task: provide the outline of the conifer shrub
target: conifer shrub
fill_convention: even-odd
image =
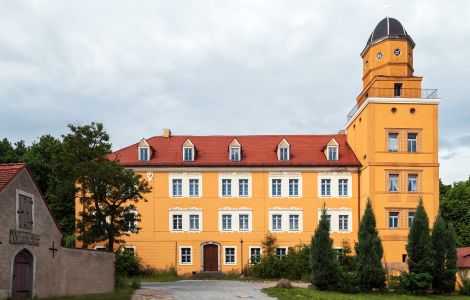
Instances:
[[[356,245],[356,265],[357,277],[359,284],[363,290],[382,289],[385,287],[386,273],[382,264],[383,250],[382,243],[377,231],[375,217],[370,200],[368,198],[365,211],[360,224],[358,234],[358,242]]]
[[[138,276],[142,267],[141,264],[141,259],[137,255],[132,252],[123,251],[117,251],[115,257],[115,270],[116,274],[120,276],[129,277]]]
[[[326,209],[324,204],[322,211],[320,221],[312,238],[310,260],[312,273],[311,282],[318,290],[335,290],[338,286],[338,282],[340,279],[340,272],[335,251],[333,248],[333,241],[330,237],[329,231],[330,229],[330,223],[326,216]]]
[[[440,214],[436,219],[433,226],[431,238],[432,239],[433,257],[433,281],[432,286],[435,293],[449,293],[454,291],[455,287],[457,267],[456,266],[456,249],[455,232],[452,226],[447,227]]]

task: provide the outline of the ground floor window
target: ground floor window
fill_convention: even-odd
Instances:
[[[276,257],[280,259],[282,259],[286,257],[287,253],[287,247],[280,247],[276,248]]]
[[[180,264],[191,264],[192,262],[192,248],[190,247],[180,247]]]
[[[236,251],[235,247],[226,247],[224,248],[225,254],[225,264],[236,264]]]
[[[136,250],[134,246],[124,246],[123,248],[123,252],[130,253],[134,254],[135,256],[135,252]]]
[[[261,248],[259,247],[251,247],[250,250],[250,264],[255,264],[260,262],[261,260]]]

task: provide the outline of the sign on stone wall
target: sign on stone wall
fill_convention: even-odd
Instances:
[[[10,230],[10,243],[13,244],[26,244],[39,246],[40,237],[39,235],[27,232],[14,230]]]

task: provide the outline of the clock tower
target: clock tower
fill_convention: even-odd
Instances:
[[[358,106],[361,106],[368,97],[391,97],[414,98],[419,98],[422,96],[416,93],[421,87],[421,83],[422,77],[414,76],[413,61],[413,51],[415,44],[413,40],[399,21],[393,18],[387,17],[380,21],[377,25],[367,41],[366,45],[361,54],[363,61],[363,90],[357,99]]]

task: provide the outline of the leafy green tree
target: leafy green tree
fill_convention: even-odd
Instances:
[[[441,194],[441,214],[443,219],[448,223],[452,224],[456,233],[456,243],[458,247],[470,246],[470,177],[468,180],[456,182],[445,192],[445,196]]]
[[[311,247],[311,255],[310,260],[312,272],[312,284],[320,290],[332,290],[336,288],[340,277],[340,273],[336,254],[333,248],[333,241],[330,237],[329,230],[330,232],[330,222],[327,217],[325,205],[321,214],[321,218],[319,223],[312,238]]]
[[[386,273],[382,264],[383,252],[382,243],[377,230],[375,217],[370,200],[368,198],[365,211],[360,224],[358,234],[358,242],[356,246],[357,273],[359,282],[363,289],[368,290],[375,288],[381,289],[385,287]]]
[[[422,198],[420,200],[408,237],[408,242],[406,247],[408,258],[408,265],[409,273],[402,277],[410,283],[403,287],[412,293],[423,293],[432,285],[433,261],[433,253],[429,225],[429,220],[423,204]]]
[[[21,157],[24,153],[26,151],[26,147],[24,145],[24,141],[20,141],[16,143],[14,148],[10,141],[6,138],[4,138],[4,139],[0,141],[0,163],[14,163],[23,162]]]
[[[77,222],[78,240],[82,241],[84,246],[94,243],[101,242],[105,242],[108,251],[113,251],[124,242],[121,238],[123,236],[129,236],[130,233],[137,233],[140,229],[137,224],[140,220],[140,215],[137,210],[135,204],[144,199],[144,194],[149,193],[151,189],[146,181],[132,171],[121,166],[115,162],[104,159],[98,159],[87,164],[87,168],[78,180],[80,201],[84,208],[79,214],[80,218]]]

